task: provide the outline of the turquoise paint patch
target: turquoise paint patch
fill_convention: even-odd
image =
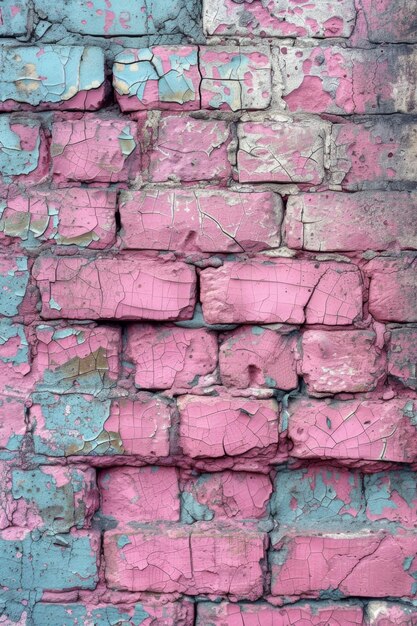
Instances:
[[[104,53],[100,48],[76,46],[42,45],[44,46],[6,47],[0,48],[0,101],[12,100],[36,106],[42,103],[57,103],[68,100],[81,91],[97,88],[104,82]]]
[[[117,544],[120,549],[121,549],[127,545],[129,545],[131,542],[127,535],[120,535],[117,540]]]
[[[54,534],[68,532],[72,527],[83,528],[85,520],[85,504],[81,502],[75,507],[75,494],[81,490],[83,485],[83,473],[78,469],[71,470],[68,482],[58,488],[54,478],[51,474],[45,473],[40,469],[27,471],[19,470],[12,470],[12,495],[15,500],[22,498],[29,504],[35,507],[43,522],[38,528]]]
[[[270,502],[272,515],[285,527],[294,527],[305,530],[319,528],[325,530],[330,530],[360,527],[365,521],[360,483],[350,491],[351,502],[347,503],[338,498],[336,493],[331,484],[325,484],[323,477],[325,470],[316,473],[314,482],[311,477],[307,478],[306,470],[293,470],[289,471],[278,472],[275,482],[274,492]],[[342,512],[345,508],[352,509],[357,513],[356,517],[349,513]]]
[[[14,324],[8,320],[0,320],[0,346],[6,345],[11,340],[17,338],[20,343],[16,346],[16,350],[13,353],[6,356],[2,356],[1,359],[4,363],[10,363],[15,366],[18,366],[24,364],[28,364],[29,360],[29,349],[24,327],[19,324]]]
[[[54,300],[55,299],[51,297],[49,301],[49,305],[51,309],[54,309],[59,311],[63,308]]]
[[[265,331],[265,329],[259,326],[252,326],[251,329],[252,334],[257,335],[262,335]]]
[[[82,3],[77,0],[58,0],[46,4],[44,0],[34,0],[35,10],[46,15],[48,20],[62,25],[68,30],[75,33],[106,36],[123,35],[129,36],[142,35],[157,35],[182,33],[199,38],[202,37],[200,20],[201,14],[201,0],[112,0],[110,13],[106,0],[97,0],[92,4],[86,2]]]
[[[7,317],[11,317],[18,314],[20,305],[22,302],[25,295],[29,279],[29,272],[25,268],[21,270],[16,269],[0,275],[0,314]],[[14,259],[18,264],[20,258]]]
[[[81,604],[59,604],[39,603],[35,605],[33,612],[33,626],[81,626],[87,622],[99,626],[119,626],[122,624],[128,624],[131,626],[140,626],[150,615],[143,608],[141,604],[136,604],[132,615],[121,609],[116,606],[107,606],[96,608],[89,610]]]
[[[192,67],[197,67],[198,63],[197,51],[193,50],[190,54],[183,56],[174,53],[169,56],[170,71],[164,70],[162,58],[157,56],[154,50],[147,48],[137,50],[136,58],[130,51],[125,51],[116,56],[113,72],[115,80],[115,88],[120,94],[137,97],[140,102],[144,100],[146,87],[149,81],[156,81],[158,85],[158,97],[161,102],[172,102],[183,104],[194,100],[196,95],[195,87],[189,76],[183,74]]]
[[[35,133],[40,126],[39,122],[32,119],[6,115],[0,115],[0,167],[5,183],[13,182],[11,176],[26,175],[35,170],[38,165],[39,159],[40,138],[39,134],[36,139],[34,148],[30,150],[24,149],[21,144],[21,140],[16,127],[20,125],[26,127],[33,128]],[[16,129],[11,129],[13,125]]]
[[[45,422],[44,432],[39,433],[35,425],[34,436],[35,453],[57,456],[63,456],[71,454],[90,454],[95,455],[120,453],[120,447],[113,448],[112,444],[104,430],[104,425],[109,416],[110,410],[110,400],[98,400],[94,398],[77,394],[71,394],[59,396],[44,392],[33,394],[33,402],[40,405]]]
[[[2,568],[0,568],[0,584],[11,589],[38,590],[36,589],[65,590],[74,588],[93,589],[97,582],[97,564],[89,538],[85,536],[75,536],[70,534],[52,537],[35,532],[27,535],[22,539],[14,541],[10,540],[0,539],[0,552],[2,556]]]
[[[190,492],[183,492],[181,495],[181,521],[184,523],[190,524],[196,521],[208,521],[212,520],[214,516],[214,512],[205,505],[198,502]]]
[[[395,509],[398,507],[392,499],[392,492],[396,492],[410,507],[415,506],[417,499],[417,487],[414,474],[406,471],[398,471],[387,473],[378,473],[370,475],[364,477],[368,509],[373,515],[381,515],[385,509]],[[389,484],[385,479],[389,477]]]

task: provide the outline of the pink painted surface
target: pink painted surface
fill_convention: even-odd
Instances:
[[[153,190],[148,189],[138,192],[122,192],[120,208],[122,227],[123,248],[130,249],[181,250],[185,252],[231,252],[256,251],[280,246],[280,227],[283,211],[281,198],[277,195],[269,192],[245,194],[222,190],[178,189],[166,191],[161,189]]]
[[[267,261],[235,262],[226,263],[219,269],[206,269],[201,272],[201,297],[205,319],[209,323],[273,323],[277,322],[294,323],[319,323],[331,325],[346,325],[361,317],[362,295],[361,277],[355,266],[333,263],[319,263],[289,259],[272,259]]]
[[[168,389],[172,387],[190,389],[197,385],[207,386],[217,382],[217,377],[215,372],[217,364],[217,339],[215,335],[203,329],[184,329],[176,327],[163,326],[157,327],[149,325],[134,325],[129,328],[126,349],[126,358],[134,363],[135,369],[135,383],[139,388],[152,389]]]
[[[42,316],[46,319],[53,319],[65,317],[76,319],[151,319],[155,320],[186,319],[192,317],[195,298],[195,278],[193,269],[184,264],[160,261],[137,257],[92,259],[76,257],[61,258],[57,259],[45,257],[35,264],[34,276],[41,291],[43,305]]]
[[[294,444],[290,455],[299,458],[307,458],[336,459],[342,462],[357,461],[375,461],[382,460],[406,463],[415,462],[417,453],[416,430],[413,420],[415,401],[405,398],[386,401],[376,400],[327,401],[302,398],[294,401],[290,405],[289,428],[289,436]]]

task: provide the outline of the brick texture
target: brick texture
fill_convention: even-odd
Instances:
[[[1,626],[410,626],[417,623],[417,227],[417,99],[416,95],[417,27],[415,0],[4,0],[0,1],[0,622]]]

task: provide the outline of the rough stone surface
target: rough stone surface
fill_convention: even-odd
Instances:
[[[322,193],[309,193],[290,197],[287,204],[284,226],[284,234],[285,242],[290,248],[321,252],[343,252],[351,250],[374,250],[379,251],[417,248],[417,235],[413,227],[417,205],[417,193],[397,192],[366,191],[349,194],[327,191]]]
[[[210,323],[272,323],[281,322],[293,324],[299,324],[303,322],[336,325],[350,324],[361,316],[362,300],[361,278],[356,267],[344,264],[320,263],[290,259],[280,259],[268,261],[254,261],[246,263],[229,262],[219,269],[207,269],[201,272],[201,297],[205,319]]]
[[[416,0],[0,0],[0,626],[411,626],[417,624],[417,281]]]
[[[280,225],[283,213],[283,204],[280,196],[271,192],[251,193],[240,193],[222,190],[179,189],[167,191],[158,189],[135,192],[126,191],[121,194],[120,207],[123,248],[130,249],[182,250],[186,252],[219,252],[230,253],[261,250],[278,247],[280,243]]]

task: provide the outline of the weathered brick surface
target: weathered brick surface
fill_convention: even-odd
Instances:
[[[321,252],[333,251],[342,252],[353,250],[374,250],[383,251],[393,249],[417,249],[417,237],[413,227],[417,203],[417,196],[415,192],[395,192],[365,191],[350,194],[326,191],[322,193],[313,193],[291,196],[288,201],[284,225],[284,234],[285,242],[290,248]],[[331,212],[327,209],[331,204]]]
[[[361,317],[362,301],[362,290],[361,277],[356,266],[333,263],[321,263],[288,259],[226,263],[219,269],[206,269],[201,272],[201,297],[205,319],[210,323],[273,323],[280,322],[298,324],[305,322],[313,324],[342,325],[350,324]]]
[[[130,249],[182,250],[186,252],[230,252],[257,251],[280,246],[280,224],[282,220],[283,208],[281,197],[270,192],[252,193],[239,193],[222,190],[179,189],[171,191],[158,189],[135,192],[122,192],[120,203],[123,248]],[[158,206],[157,214],[153,209]]]
[[[1,626],[411,626],[417,622],[417,464],[416,91],[417,36],[414,0],[33,0],[0,1],[0,622]]]

